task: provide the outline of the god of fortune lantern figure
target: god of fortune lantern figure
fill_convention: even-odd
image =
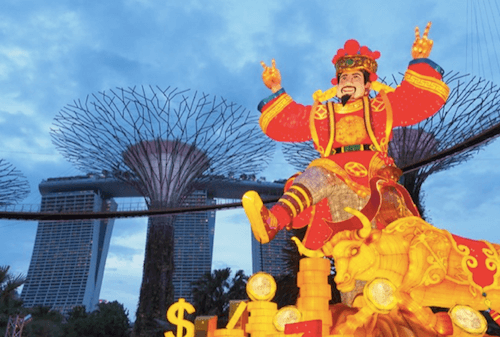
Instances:
[[[338,231],[362,227],[353,216],[343,209],[347,206],[361,211],[373,220],[373,226],[383,227],[399,217],[419,214],[405,189],[396,182],[400,173],[387,153],[393,127],[413,125],[435,114],[444,105],[450,90],[442,80],[444,71],[438,64],[428,59],[433,43],[428,37],[430,22],[421,37],[417,26],[415,33],[416,37],[412,49],[412,59],[400,85],[395,90],[377,81],[377,63],[380,53],[360,44],[355,40],[348,40],[332,59],[337,74],[331,83],[335,86],[324,93],[318,91],[313,96],[315,102],[311,105],[300,105],[281,87],[281,76],[273,59],[270,68],[264,64],[263,82],[274,93],[260,102],[259,109],[262,113],[259,122],[264,134],[277,141],[288,142],[303,142],[312,140],[321,157],[312,161],[305,171],[289,179],[285,187],[285,193],[271,209],[266,208],[256,191],[248,191],[243,197],[243,206],[251,224],[253,234],[259,242],[266,243],[273,239],[279,230],[309,226],[303,242],[307,249],[318,250]],[[378,205],[368,203],[369,196],[374,188],[381,189],[379,185],[369,182],[382,177],[391,187],[382,192]],[[392,208],[383,205],[391,199],[396,200]],[[369,97],[370,90],[379,91],[373,99]],[[388,216],[376,218],[385,210]]]

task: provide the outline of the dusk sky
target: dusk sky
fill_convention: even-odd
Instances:
[[[378,73],[380,77],[404,72],[410,60],[415,27],[425,28],[428,21],[433,22],[429,37],[435,41],[430,58],[447,71],[469,73],[499,83],[498,53],[500,46],[498,3],[493,0],[391,1],[209,0],[158,1],[152,0],[93,1],[31,1],[3,0],[0,16],[0,157],[17,167],[30,181],[31,193],[21,204],[40,204],[38,185],[43,179],[84,174],[65,160],[52,143],[49,132],[56,114],[66,105],[89,94],[118,87],[145,85],[171,86],[214,94],[244,106],[258,116],[257,104],[271,92],[262,84],[260,60],[269,63],[274,57],[282,75],[282,85],[297,102],[312,104],[312,92],[329,89],[334,70],[331,60],[347,39],[353,38],[381,54]],[[462,236],[500,243],[500,170],[500,141],[494,141],[465,164],[430,177],[423,187],[427,212],[434,225]],[[142,274],[147,218],[116,220],[107,261],[100,298],[124,303],[134,321]],[[251,275],[251,256],[250,227],[242,209],[217,212],[213,269],[229,266],[234,271],[241,269]],[[0,265],[10,265],[14,273],[27,273],[38,223],[0,220]],[[262,174],[268,181],[287,178],[295,173],[278,148],[268,154],[275,159]],[[125,199],[118,202],[135,202],[140,200]],[[476,17],[482,18],[479,24],[473,24]]]

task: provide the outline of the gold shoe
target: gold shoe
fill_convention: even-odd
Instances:
[[[267,243],[272,240],[278,231],[276,227],[277,223],[276,217],[266,208],[257,192],[253,191],[248,191],[243,195],[242,200],[243,207],[250,222],[253,234],[257,241],[261,243]]]

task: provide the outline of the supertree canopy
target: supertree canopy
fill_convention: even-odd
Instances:
[[[64,156],[84,171],[104,171],[133,186],[143,194],[150,210],[177,206],[193,189],[193,182],[231,174],[255,174],[261,171],[270,159],[273,143],[262,135],[258,127],[257,116],[242,107],[218,97],[170,87],[163,89],[156,87],[121,88],[88,96],[84,101],[78,100],[64,107],[55,118],[51,134],[54,143]],[[163,335],[154,320],[165,318],[166,309],[173,299],[172,285],[174,229],[172,216],[164,217],[153,217],[149,219],[142,285],[135,326],[136,336]]]
[[[421,189],[422,185],[429,175],[452,167],[469,159],[483,145],[495,138],[500,128],[498,124],[500,113],[500,88],[493,83],[480,78],[451,72],[445,79],[451,90],[447,102],[438,113],[414,126],[394,129],[392,142],[389,143],[389,153],[395,160],[398,167],[402,168],[404,172],[402,182],[411,195],[420,212],[424,214],[423,202],[421,198]],[[303,171],[312,160],[319,157],[318,153],[313,147],[312,142],[304,143],[285,143],[282,148],[286,160],[299,171]],[[436,155],[450,153],[422,166],[417,164]],[[397,79],[393,75],[393,83],[398,83]],[[406,170],[414,166],[415,168]]]
[[[14,166],[3,159],[0,159],[0,206],[4,206],[14,204],[20,201],[26,197],[30,191],[29,184],[27,180],[21,172],[14,167]]]

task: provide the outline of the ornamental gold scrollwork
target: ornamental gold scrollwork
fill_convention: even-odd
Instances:
[[[491,271],[499,270],[500,264],[500,260],[498,254],[495,249],[489,242],[483,241],[488,247],[481,250],[486,256],[487,257],[485,262],[486,264],[487,269]]]

